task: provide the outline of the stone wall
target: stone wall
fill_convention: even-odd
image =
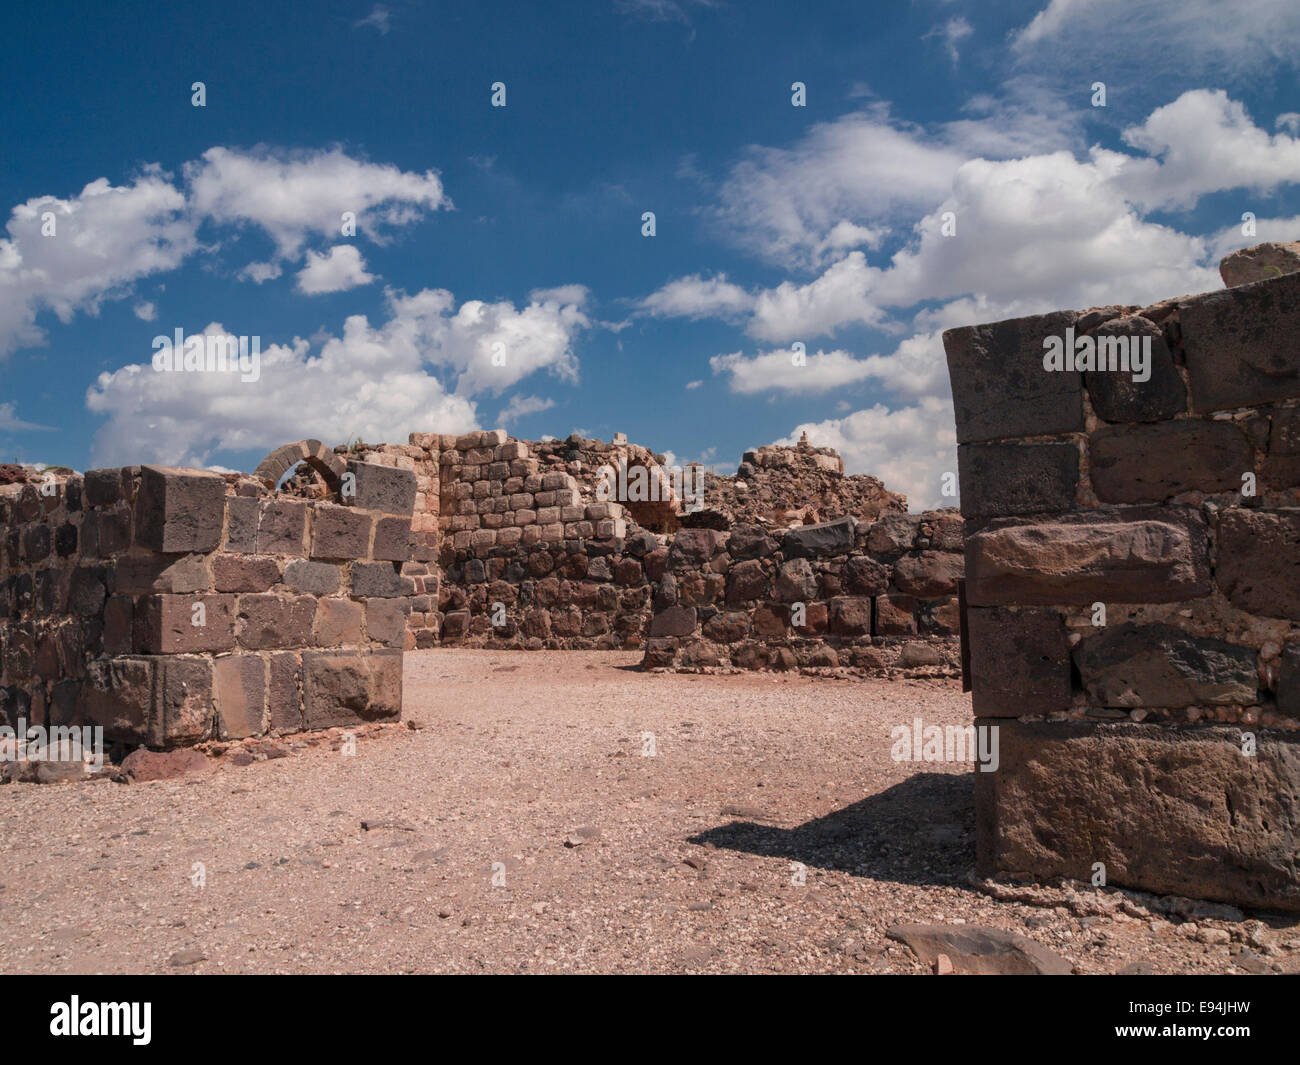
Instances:
[[[296,499],[276,493],[260,478],[154,466],[93,470],[83,475],[32,476],[0,488],[0,709],[7,725],[103,725],[108,742],[159,747],[396,718],[401,706],[401,663],[412,582],[398,572],[408,556],[414,483],[411,473],[352,462],[350,492],[336,502]]]
[[[961,518],[952,510],[913,515],[888,511],[876,522],[860,522],[851,516],[777,531],[742,523],[727,530],[685,529],[676,534],[666,556],[666,571],[654,592],[654,612],[645,659],[646,667],[692,669],[726,666],[751,669],[844,668],[874,673],[899,669],[941,674],[959,669],[957,589],[963,566]]]
[[[1300,272],[1150,306],[1069,311],[947,331],[944,337],[954,394],[966,547],[967,636],[976,725],[997,727],[1002,755],[996,772],[977,772],[978,858],[983,871],[1091,880],[1099,862],[1113,884],[1279,909],[1300,909],[1300,340]],[[1150,378],[1088,365],[1074,371],[1045,369],[1045,339],[1077,338],[1150,338]]]

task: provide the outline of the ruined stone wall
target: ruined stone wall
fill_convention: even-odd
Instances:
[[[693,669],[726,666],[750,669],[845,668],[876,674],[900,669],[950,675],[959,668],[957,588],[963,565],[960,515],[948,510],[912,516],[890,511],[875,522],[860,522],[851,517],[775,531],[743,523],[727,530],[685,529],[676,534],[667,555],[665,574],[657,586],[645,664],[649,668]]]
[[[966,547],[967,635],[976,725],[997,727],[1002,755],[996,772],[976,772],[979,864],[983,870],[1091,880],[1099,862],[1109,883],[1268,908],[1300,909],[1300,363],[1300,272],[1153,306],[1070,311],[952,330],[944,336],[954,394]],[[1071,331],[1078,337],[1150,338],[1151,374],[1145,382],[1109,369],[1055,372],[1044,369],[1044,340]]]
[[[641,647],[648,621],[651,585],[667,553],[656,536],[638,527],[621,504],[595,499],[599,458],[615,455],[619,449],[593,440],[534,444],[509,438],[501,429],[459,435],[413,434],[411,446],[423,451],[415,466],[423,494],[437,492],[437,503],[427,506],[438,522],[437,593],[412,609],[412,646],[486,646],[508,648],[605,649]]]
[[[397,571],[408,557],[414,482],[411,473],[352,462],[354,492],[342,503],[296,499],[275,493],[257,478],[151,466],[104,469],[0,487],[0,709],[7,725],[103,725],[108,742],[159,747],[396,718],[401,706],[401,660],[411,582]]]

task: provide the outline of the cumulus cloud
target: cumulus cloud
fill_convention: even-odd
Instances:
[[[339,292],[372,283],[377,277],[366,272],[364,258],[354,245],[342,244],[333,246],[323,255],[309,250],[306,255],[306,266],[297,274],[297,288],[305,294],[319,294]]]
[[[916,404],[891,410],[880,404],[835,419],[799,424],[790,435],[775,442],[792,446],[805,431],[811,445],[835,447],[845,460],[846,473],[878,476],[889,489],[906,493],[912,511],[955,505],[956,498],[942,496],[943,474],[956,472],[956,440],[951,400],[932,396]]]
[[[113,186],[103,177],[85,186],[77,196],[65,199],[50,196],[36,197],[14,207],[6,225],[7,237],[0,240],[0,358],[19,347],[42,344],[46,334],[35,322],[40,311],[51,311],[66,325],[79,312],[96,315],[104,302],[129,297],[133,282],[152,274],[175,269],[195,245],[195,225],[185,212],[185,197],[157,169],[148,171],[128,185]]]
[[[642,301],[641,309],[655,316],[697,318],[708,317],[732,318],[753,308],[754,297],[744,289],[727,281],[724,273],[708,279],[696,274],[671,281]]]
[[[142,362],[101,374],[86,396],[87,409],[108,419],[95,434],[92,448],[95,462],[153,461],[203,466],[217,453],[272,448],[285,441],[307,437],[338,441],[358,436],[365,439],[400,439],[412,431],[464,432],[479,424],[475,395],[498,392],[540,369],[576,381],[577,361],[571,350],[573,338],[587,323],[578,308],[542,294],[521,309],[508,302],[467,301],[458,307],[447,290],[424,290],[411,296],[389,291],[387,320],[373,326],[364,314],[347,317],[340,332],[310,341],[300,338],[261,346],[259,379],[247,382],[233,372],[157,372],[147,354]],[[492,365],[498,338],[505,343],[505,365]],[[205,331],[208,335],[226,335],[224,326],[213,322]]]
[[[437,172],[410,173],[393,166],[354,159],[338,148],[307,152],[280,152],[265,148],[247,151],[214,146],[184,168],[192,208],[197,213],[218,223],[256,225],[273,237],[279,258],[296,259],[308,237],[334,238],[341,235],[345,211],[354,214],[357,228],[377,243],[385,240],[388,228],[410,224],[428,211],[451,206]]]
[[[859,382],[871,376],[871,372],[864,362],[841,350],[806,354],[802,363],[796,364],[795,353],[790,350],[776,350],[746,358],[741,352],[713,356],[709,362],[714,374],[729,374],[729,388],[733,393],[752,394],[773,390],[791,393],[818,393],[840,388]]]

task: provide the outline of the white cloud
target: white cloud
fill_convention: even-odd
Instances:
[[[754,297],[741,287],[727,281],[725,273],[707,279],[697,274],[670,281],[640,303],[642,309],[656,316],[697,318],[704,317],[731,318],[753,309]]]
[[[155,304],[149,301],[142,301],[134,306],[133,312],[138,319],[145,321],[152,321],[156,319],[157,313]]]
[[[95,315],[105,301],[126,298],[137,279],[175,268],[195,246],[194,224],[184,213],[184,196],[153,168],[127,186],[112,186],[104,177],[91,182],[76,196],[65,200],[50,196],[36,197],[14,207],[6,227],[8,236],[0,241],[0,358],[19,347],[42,344],[46,336],[36,323],[38,313],[51,310],[66,325],[79,311]],[[53,236],[42,235],[49,222],[47,215],[53,215]]]
[[[554,407],[556,402],[552,399],[533,396],[516,396],[512,397],[507,406],[500,411],[497,418],[497,425],[503,427],[513,423],[521,418],[548,410]]]
[[[343,212],[354,212],[357,228],[375,242],[382,242],[387,228],[407,225],[419,219],[425,211],[451,206],[437,172],[427,170],[423,175],[404,171],[394,166],[355,160],[338,148],[322,151],[289,153],[263,149],[245,151],[214,146],[184,168],[192,207],[197,213],[221,223],[258,225],[274,239],[279,258],[296,259],[308,237],[336,238],[342,235]]]
[[[391,27],[391,11],[385,6],[381,4],[375,6],[367,16],[353,23],[354,28],[373,27],[382,35],[386,35]]]
[[[845,460],[846,474],[870,474],[880,478],[888,489],[906,494],[912,511],[955,505],[956,499],[941,496],[943,473],[956,472],[956,441],[951,400],[930,396],[917,404],[892,410],[879,405],[838,418],[798,425],[779,444],[793,445],[805,431],[812,445],[835,447]]]
[[[703,384],[703,380],[693,380],[686,383],[685,388],[687,390],[694,390],[698,388]]]
[[[148,359],[101,375],[85,396],[88,410],[108,417],[95,435],[92,452],[97,463],[152,461],[203,466],[218,452],[271,448],[298,438],[400,440],[412,431],[461,432],[479,424],[474,395],[496,392],[541,369],[575,381],[578,367],[570,345],[587,320],[575,306],[547,299],[518,309],[511,304],[468,301],[458,307],[446,290],[425,290],[410,296],[389,291],[389,318],[376,327],[363,315],[348,316],[340,333],[311,342],[302,338],[262,347],[258,381],[245,383],[237,373],[156,372]],[[505,338],[506,366],[492,366],[493,340]],[[215,322],[204,331],[213,335],[227,332]],[[443,384],[443,375],[454,378],[454,385]]]
[[[940,38],[952,63],[956,65],[960,59],[959,44],[973,33],[973,28],[964,17],[958,15],[948,19],[945,23],[936,26],[925,35],[923,39]]]
[[[319,294],[339,292],[372,283],[377,277],[366,272],[364,260],[360,252],[353,244],[334,245],[326,254],[320,254],[309,250],[306,255],[306,266],[297,274],[297,288],[305,294]]]
[[[19,418],[16,412],[16,405],[12,402],[2,402],[0,406],[0,432],[39,431],[52,431],[52,427],[29,422]]]
[[[825,392],[863,381],[873,375],[864,362],[841,350],[806,354],[803,364],[795,364],[795,354],[790,350],[775,350],[747,358],[741,352],[713,356],[709,362],[714,374],[728,374],[730,391],[743,394],[754,394],[770,390],[778,390],[790,393],[810,393]]]

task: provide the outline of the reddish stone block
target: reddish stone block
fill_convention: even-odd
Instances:
[[[135,505],[136,544],[166,553],[211,551],[218,545],[223,531],[225,510],[225,483],[220,475],[203,471],[157,466],[141,466],[140,483]]]
[[[265,731],[266,689],[266,666],[258,655],[234,655],[215,659],[214,663],[213,690],[216,729],[219,739],[233,739],[259,735]]]
[[[313,510],[311,557],[344,560],[369,558],[370,553],[370,542],[372,519],[370,513],[352,508],[330,504],[320,503]]]
[[[240,647],[254,650],[267,649],[300,648],[310,645],[318,600],[310,596],[282,597],[271,594],[254,594],[239,596],[236,635]]]
[[[230,595],[165,595],[141,596],[136,603],[134,621],[135,647],[138,652],[149,654],[168,654],[227,651],[234,648],[234,615],[235,597]]]

